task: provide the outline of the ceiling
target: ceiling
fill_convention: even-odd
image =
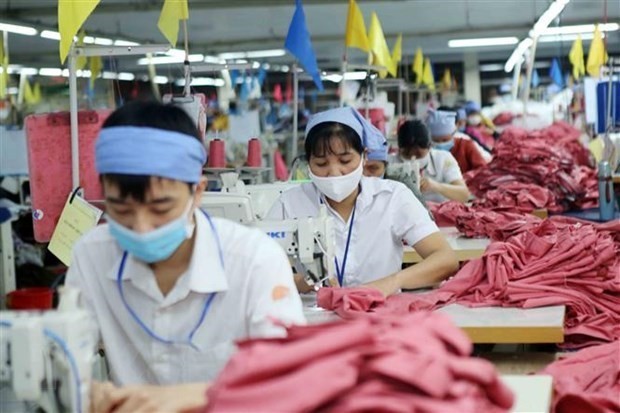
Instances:
[[[377,12],[390,48],[398,34],[403,33],[403,56],[408,60],[419,46],[435,63],[462,61],[465,52],[478,54],[481,61],[506,61],[515,46],[506,46],[460,49],[450,49],[447,45],[449,39],[507,36],[525,38],[536,20],[548,8],[548,0],[421,0],[373,1],[357,0],[368,23],[372,11]],[[189,0],[190,12],[189,28],[190,52],[209,55],[225,52],[282,48],[290,20],[294,11],[294,0]],[[102,0],[85,25],[87,34],[146,43],[166,43],[156,25],[163,0]],[[321,69],[336,69],[342,57],[348,0],[303,0],[308,26]],[[57,30],[57,3],[53,0],[0,0],[0,21],[27,24],[40,29]],[[9,48],[12,63],[35,67],[59,67],[58,42],[47,39],[11,34]],[[620,0],[572,0],[566,7],[558,22],[562,25],[604,22],[606,12],[608,22],[620,22]],[[542,58],[567,55],[571,42],[540,44],[536,54]],[[119,70],[139,72],[147,69],[136,65],[137,57],[124,57],[119,59]],[[607,36],[608,48],[611,54],[620,54],[620,30]],[[351,49],[349,53],[352,60],[364,61],[365,57],[363,53]],[[266,59],[271,62],[293,62],[293,57],[288,56]],[[587,51],[590,42],[586,40],[583,48]]]

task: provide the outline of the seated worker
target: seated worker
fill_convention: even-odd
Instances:
[[[383,178],[397,181],[402,183],[408,187],[424,207],[428,210],[424,197],[419,190],[418,185],[413,176],[404,174],[398,174],[388,171],[388,147],[386,142],[382,135],[378,137],[385,142],[386,144],[369,145],[366,152],[366,161],[364,165],[364,176],[369,177]]]
[[[338,280],[341,286],[357,286],[362,285],[377,288],[386,296],[403,290],[434,286],[455,272],[458,265],[455,254],[422,205],[404,185],[398,182],[364,177],[365,149],[374,142],[386,142],[380,132],[352,108],[339,108],[319,113],[310,119],[306,129],[305,144],[305,153],[308,160],[311,182],[284,192],[268,214],[269,219],[285,219],[317,216],[323,204],[335,219],[337,252],[336,265]],[[402,270],[403,240],[412,246],[425,259],[420,263]],[[305,290],[301,280],[297,278],[299,289]]]
[[[440,150],[449,151],[457,161],[462,173],[465,173],[478,168],[485,166],[486,162],[477,149],[473,141],[454,136],[456,129],[456,112],[436,111],[430,110],[426,122],[429,128],[431,135],[433,148]]]
[[[464,107],[467,117],[467,125],[465,133],[484,146],[489,149],[493,148],[495,140],[499,138],[499,134],[495,131],[495,127],[492,121],[482,116],[480,105],[473,101],[467,101]]]
[[[483,145],[474,138],[466,134],[467,122],[467,117],[465,109],[457,107],[453,108],[445,106],[441,106],[436,110],[442,111],[453,112],[457,112],[456,121],[456,125],[457,131],[452,135],[456,138],[460,138],[469,140],[473,141],[478,151],[482,156],[487,163],[492,160],[492,152],[490,149]]]
[[[158,103],[130,103],[114,111],[104,123],[96,143],[95,160],[105,198],[107,224],[98,226],[79,240],[74,249],[66,284],[80,289],[82,304],[96,319],[114,385],[132,387],[116,388],[111,384],[102,385],[93,395],[94,411],[142,411],[142,405],[155,406],[164,411],[175,411],[178,406],[170,403],[197,402],[204,406],[207,382],[215,377],[235,350],[234,341],[250,337],[284,336],[286,331],[275,320],[287,323],[305,323],[301,301],[296,291],[288,257],[279,245],[262,232],[221,219],[211,218],[200,209],[201,197],[207,182],[202,173],[206,152],[193,121],[182,109]],[[144,385],[174,385],[170,388]]]

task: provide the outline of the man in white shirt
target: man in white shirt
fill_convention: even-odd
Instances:
[[[207,181],[201,175],[206,154],[192,121],[181,109],[156,103],[137,103],[124,106],[113,113],[104,124],[96,146],[96,162],[104,190],[108,224],[99,226],[82,238],[75,247],[72,264],[67,276],[67,284],[81,289],[83,302],[97,322],[114,384],[126,388],[116,388],[110,384],[95,387],[93,409],[99,412],[148,410],[149,406],[162,410],[176,411],[203,405],[207,382],[214,378],[235,350],[234,341],[250,337],[284,336],[283,324],[304,323],[301,301],[296,292],[288,259],[279,245],[262,233],[224,220],[211,218],[198,207]]]

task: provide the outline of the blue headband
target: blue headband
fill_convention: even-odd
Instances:
[[[318,113],[312,116],[308,122],[305,130],[306,138],[312,128],[322,123],[329,122],[337,122],[349,126],[355,131],[362,141],[362,146],[368,150],[368,159],[375,160],[387,160],[387,141],[383,134],[367,120],[355,109],[351,107],[344,107],[333,109]],[[384,150],[385,156],[382,155]]]
[[[95,156],[96,167],[99,174],[121,174],[155,176],[191,183],[198,183],[202,175],[202,168],[207,158],[205,149],[201,142],[195,137],[177,132],[147,127],[125,126],[102,128],[96,143]]]

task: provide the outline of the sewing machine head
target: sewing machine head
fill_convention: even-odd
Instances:
[[[89,404],[89,392],[96,346],[96,336],[95,324],[86,311],[77,308],[41,312],[29,311],[0,311],[0,387],[4,396],[0,399],[0,411],[20,411],[24,402],[38,406],[48,413],[69,412],[87,412]]]

